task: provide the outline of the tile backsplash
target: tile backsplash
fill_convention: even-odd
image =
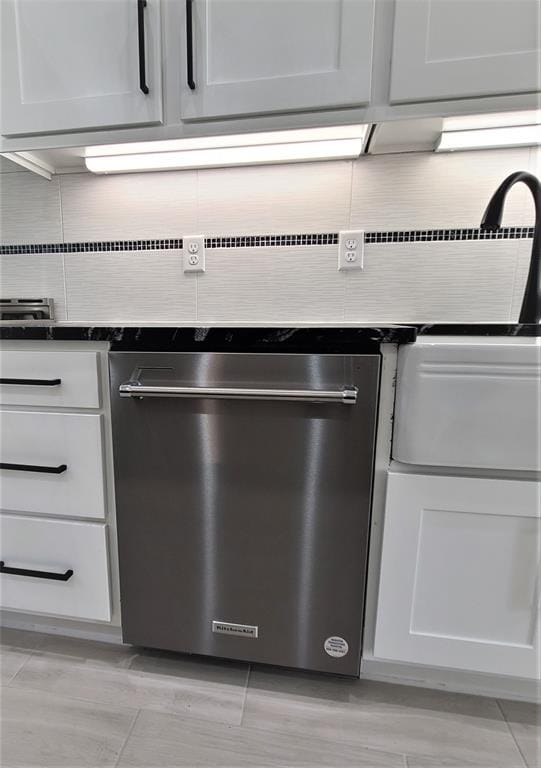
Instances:
[[[510,322],[518,318],[531,249],[531,230],[508,229],[501,238],[480,239],[477,229],[489,197],[506,175],[515,170],[541,171],[541,152],[529,148],[444,154],[417,153],[364,157],[360,160],[193,171],[101,176],[80,173],[57,176],[50,181],[0,165],[0,244],[29,252],[0,254],[0,293],[4,296],[49,296],[55,299],[58,320],[107,323],[318,322]],[[363,271],[338,272],[336,236],[340,230],[358,228],[369,232]],[[532,195],[519,184],[509,194],[502,225],[515,228],[532,226],[534,218]],[[207,239],[206,273],[186,275],[182,269],[182,236],[202,233]],[[411,235],[412,230],[474,230],[467,233],[453,231]],[[296,235],[272,240],[271,235]]]
[[[50,181],[29,172],[18,172],[14,173],[1,173],[0,178],[0,242],[16,244],[48,242],[62,242],[62,231],[60,185],[60,180],[56,177]]]
[[[171,249],[167,250],[109,252],[93,254],[83,253],[71,253],[64,256],[66,291],[68,299],[68,319],[78,321],[108,322],[114,319],[129,322],[185,322],[195,318],[197,307],[196,275],[182,273],[182,251]]]
[[[488,200],[504,178],[515,170],[531,170],[536,154],[527,148],[515,149],[450,153],[417,153],[369,156],[353,164],[351,215],[352,228],[359,227],[367,229],[413,229],[478,227]],[[533,200],[528,190],[521,183],[509,195],[502,224],[520,225],[533,223]]]
[[[205,235],[225,235],[320,232],[335,232],[349,228],[352,163],[347,161],[330,161],[328,162],[206,170],[198,173],[197,227]]]
[[[64,175],[60,177],[62,205],[62,217],[63,235],[66,242],[76,241],[150,239],[177,238],[195,231],[197,223],[197,173],[192,171],[96,176],[88,173]]]

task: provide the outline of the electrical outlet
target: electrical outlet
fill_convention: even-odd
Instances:
[[[356,231],[343,231],[339,233],[338,268],[339,271],[353,270],[362,270],[364,257],[364,230],[358,230]]]
[[[184,272],[205,272],[205,249],[203,236],[190,236],[183,238],[183,246],[184,250],[183,257],[183,266]]]

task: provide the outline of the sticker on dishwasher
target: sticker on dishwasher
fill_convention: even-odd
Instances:
[[[349,648],[348,644],[346,640],[340,637],[333,636],[326,639],[324,643],[324,648],[327,654],[333,657],[337,658],[345,656],[348,652]]]

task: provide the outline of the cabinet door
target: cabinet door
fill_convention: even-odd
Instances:
[[[148,0],[142,11],[143,28],[139,29],[138,0],[1,0],[1,130],[4,136],[79,130],[100,127],[157,123],[161,121],[161,82],[159,12],[159,0]],[[144,52],[148,95],[141,90],[140,64]]]
[[[534,481],[429,476],[389,473],[374,654],[379,658],[535,679],[539,673],[539,618],[537,589],[539,568],[539,498],[541,484]]]
[[[539,90],[540,21],[538,0],[428,0],[396,0],[390,95],[391,103],[511,94]]]
[[[370,100],[374,5],[373,0],[245,0],[191,0],[192,20],[187,18],[187,35],[193,34],[193,90],[188,86],[188,62],[191,47],[186,48],[185,70],[183,79],[181,115],[184,120],[214,117],[326,108],[366,104]]]

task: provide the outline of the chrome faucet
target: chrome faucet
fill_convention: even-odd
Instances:
[[[519,323],[539,324],[541,317],[541,183],[534,175],[523,171],[517,171],[508,176],[500,185],[491,198],[483,216],[480,227],[484,230],[496,230],[500,227],[505,199],[510,188],[517,182],[523,182],[530,190],[534,199],[535,209],[535,220],[532,250],[529,269],[524,296],[519,318]]]

